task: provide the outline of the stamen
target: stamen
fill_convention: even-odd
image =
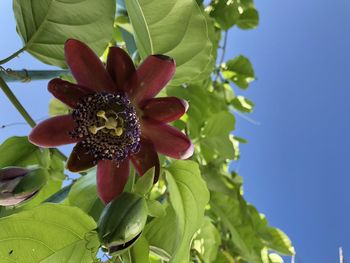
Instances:
[[[77,128],[71,133],[72,138],[81,138],[81,143],[88,152],[96,158],[96,161],[105,159],[112,160],[121,161],[126,158],[129,154],[134,154],[138,152],[140,143],[140,127],[135,109],[127,97],[117,94],[96,93],[82,98],[79,102],[77,108],[73,111],[72,115],[76,123]]]

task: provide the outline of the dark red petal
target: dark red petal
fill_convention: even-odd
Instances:
[[[135,68],[133,62],[127,53],[122,49],[118,47],[111,47],[109,50],[107,61],[107,70],[114,81],[115,84],[118,90],[123,91],[127,82],[131,77],[135,71]]]
[[[175,62],[172,58],[162,55],[153,55],[146,58],[142,64],[140,65],[128,84],[126,91],[133,100],[138,104],[142,103],[145,100],[152,98],[157,95],[162,88],[169,82],[173,76],[175,72],[176,67]]]
[[[142,109],[144,116],[158,121],[165,122],[171,122],[176,120],[180,118],[188,109],[188,105],[187,101],[174,97],[166,97],[162,98],[154,98],[146,101]]]
[[[140,151],[136,154],[130,156],[130,158],[135,168],[139,174],[141,176],[150,169],[150,168],[155,167],[155,175],[154,182],[157,182],[159,177],[160,169],[160,165],[158,155],[154,148],[153,144],[149,141],[143,138],[141,140],[141,144]]]
[[[67,162],[67,169],[72,172],[80,172],[91,168],[95,166],[96,165],[96,161],[93,155],[89,154],[85,148],[83,147],[81,143],[78,143],[73,149],[72,153],[71,153]]]
[[[34,144],[43,147],[55,147],[66,144],[75,143],[79,141],[79,139],[75,139],[70,137],[69,132],[73,131],[76,126],[75,122],[71,115],[62,115],[60,116],[52,117],[36,125],[31,132],[28,137],[29,141]]]
[[[159,122],[148,120],[143,119],[141,125],[142,134],[146,137],[151,140],[157,152],[158,152],[176,159],[186,159],[192,156],[194,149],[194,147],[190,140],[186,135],[174,128],[166,124]]]
[[[65,57],[68,65],[74,77],[79,85],[86,87],[92,90],[97,92],[106,91],[112,93],[116,91],[115,85],[110,77],[103,64],[95,53],[85,44],[77,40],[73,39],[66,40],[64,51],[65,49]]]
[[[67,105],[73,108],[75,108],[78,101],[83,97],[87,95],[92,93],[92,91],[87,90],[82,87],[63,80],[58,78],[55,78],[50,81],[48,85],[48,90],[58,99]]]
[[[98,194],[102,201],[106,204],[121,194],[128,179],[130,171],[129,161],[130,160],[126,159],[119,163],[109,160],[103,160],[98,162],[97,171],[97,188]]]

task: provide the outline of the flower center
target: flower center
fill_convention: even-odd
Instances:
[[[133,154],[138,153],[140,141],[140,127],[135,109],[127,97],[119,94],[98,93],[82,98],[77,105],[77,108],[73,110],[72,115],[76,123],[77,127],[70,135],[74,138],[82,138],[81,144],[89,153],[93,155],[96,160],[102,160],[106,159],[111,160],[121,161],[126,158],[129,154]]]

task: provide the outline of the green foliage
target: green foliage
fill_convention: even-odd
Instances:
[[[119,45],[129,52],[136,65],[151,54],[164,54],[175,58],[177,65],[175,78],[159,96],[174,96],[188,100],[189,108],[185,115],[172,124],[187,134],[195,145],[195,152],[189,161],[175,161],[161,155],[162,172],[158,182],[154,185],[154,167],[141,177],[137,177],[132,169],[120,200],[104,206],[97,195],[96,182],[96,169],[83,173],[69,185],[61,189],[64,178],[64,161],[51,149],[42,149],[28,142],[27,137],[11,137],[0,145],[0,169],[7,166],[38,167],[44,170],[46,184],[36,197],[23,206],[9,209],[0,207],[0,239],[4,245],[0,247],[0,261],[27,262],[96,262],[96,253],[99,245],[108,250],[112,256],[118,254],[118,260],[124,263],[196,262],[201,263],[279,263],[284,261],[278,254],[291,255],[295,253],[293,245],[287,235],[279,229],[269,226],[267,219],[245,200],[243,194],[243,178],[236,173],[228,171],[230,161],[240,159],[240,144],[248,141],[235,135],[235,111],[247,114],[253,111],[255,103],[240,94],[235,88],[247,89],[256,76],[250,60],[242,55],[229,59],[216,57],[227,48],[227,31],[233,27],[245,30],[257,27],[259,23],[259,14],[252,0],[213,0],[209,3],[202,0],[118,0],[115,18],[115,0],[40,0],[36,1],[14,0],[13,4],[17,25],[17,30],[24,43],[24,49],[45,63],[65,67],[63,45],[67,38],[80,39],[89,45],[106,62],[108,46]],[[53,98],[49,105],[50,116],[70,114],[70,108]],[[100,241],[95,232],[96,222],[100,222],[99,229]],[[134,216],[142,218],[142,225],[138,224]],[[130,231],[137,226],[137,233]],[[118,251],[110,250],[117,245]],[[117,260],[115,256],[109,262]],[[71,76],[64,76],[71,81]]]
[[[59,100],[55,98],[52,98],[49,104],[49,115],[52,116],[65,115],[70,113],[71,112],[70,108]]]
[[[78,39],[86,43],[98,54],[102,54],[111,38],[113,24],[115,11],[115,0],[93,1],[95,0],[60,0],[41,0],[37,1],[17,0],[13,0],[13,7],[17,24],[17,31],[21,37],[25,45],[25,50],[43,62],[49,64],[61,67],[66,67],[64,56],[63,47],[66,40],[70,38]]]
[[[87,174],[83,176],[74,183],[69,193],[68,197],[68,201],[69,205],[78,207],[91,216],[97,221],[101,213],[104,206],[103,204],[97,195],[96,182],[96,172],[97,171],[93,170]]]
[[[243,89],[249,88],[248,87],[250,82],[251,82],[256,79],[255,78],[255,74],[252,66],[249,60],[245,57],[241,55],[239,56],[226,62],[227,63],[223,65],[223,76],[229,80],[234,83],[239,87]]]
[[[189,257],[189,250],[192,238],[203,222],[204,218],[204,209],[209,199],[209,194],[205,184],[200,175],[198,164],[190,161],[176,161],[167,169],[166,176],[170,198],[170,205],[166,211],[166,216],[154,219],[146,229],[146,236],[152,246],[156,247],[167,255],[171,256],[170,262],[186,262]]]
[[[77,208],[52,204],[47,204],[4,218],[0,219],[0,226],[3,231],[0,232],[0,241],[2,244],[0,247],[1,261],[30,263],[35,262],[92,262],[98,249],[97,235],[93,230],[96,226],[95,222],[87,215]]]
[[[42,149],[30,143],[26,137],[11,137],[0,145],[0,151],[7,154],[0,154],[0,168],[8,166],[12,166],[29,167],[34,166],[43,168],[46,176],[46,182],[38,194],[25,205],[20,208],[7,211],[5,214],[12,213],[18,210],[27,209],[37,205],[48,198],[53,194],[60,190],[62,183],[65,178],[63,161],[54,153],[48,149]]]
[[[181,0],[183,1],[169,0],[165,1],[161,0],[154,0],[151,4],[146,0],[125,0],[126,5],[128,12],[135,34],[136,43],[142,59],[152,54],[165,54],[175,59],[177,65],[176,74],[171,83],[174,85],[191,82],[206,71],[206,75],[210,74],[211,68],[208,72],[207,64],[213,63],[213,58],[209,55],[212,49],[212,45],[208,37],[208,30],[206,21],[200,9],[194,0]]]

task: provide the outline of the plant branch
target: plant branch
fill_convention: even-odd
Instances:
[[[10,89],[7,84],[1,76],[0,77],[0,87],[10,101],[17,110],[22,116],[29,125],[33,128],[36,124],[32,117],[29,114],[19,101],[14,94]],[[56,149],[52,149],[63,161],[67,160],[67,158],[60,150]]]
[[[0,66],[0,76],[4,81],[9,82],[15,82],[19,81],[24,82],[29,82],[33,80],[45,80],[50,79],[64,75],[70,74],[70,70],[28,70],[22,69],[24,70],[18,70],[6,69]]]
[[[227,44],[228,35],[228,31],[225,31],[224,33],[224,37],[222,51],[220,61],[219,59],[219,64],[216,70],[216,75],[214,81],[215,82],[217,82],[220,72],[220,68],[222,63],[223,63],[225,57]]]
[[[8,57],[2,60],[0,60],[0,65],[1,65],[8,62],[9,61],[16,57],[21,53],[24,51],[25,51],[25,47],[22,48],[14,53]]]

